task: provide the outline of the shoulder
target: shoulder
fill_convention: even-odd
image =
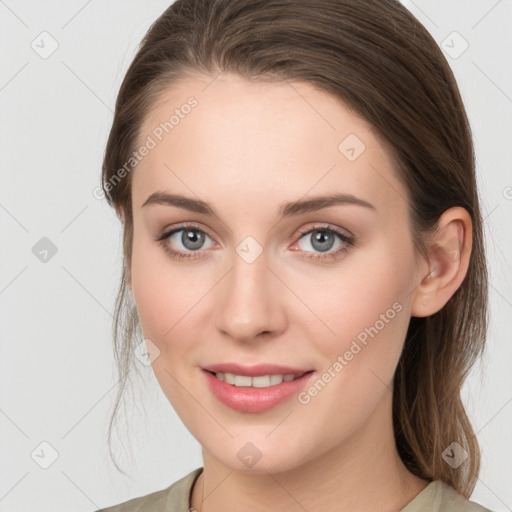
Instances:
[[[448,510],[451,512],[493,512],[488,509],[472,501],[467,500],[466,498],[457,492],[450,486],[440,480],[436,480],[431,483],[412,500],[401,512],[442,512]]]
[[[196,469],[166,488],[143,496],[137,497],[113,506],[97,510],[94,512],[140,512],[150,510],[153,512],[189,512],[189,496],[193,485],[203,468]]]
[[[467,500],[466,498],[457,492],[450,486],[440,481],[436,481],[436,482],[440,489],[440,510],[448,507],[455,512],[493,512],[488,509],[475,502]]]
[[[488,509],[472,501],[467,500],[466,498],[457,492],[450,486],[440,481],[435,481],[434,484],[436,484],[438,490],[440,510],[444,509],[447,507],[454,512],[493,512]]]

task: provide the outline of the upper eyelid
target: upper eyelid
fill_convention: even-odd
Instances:
[[[185,223],[183,225],[171,228],[168,230],[164,230],[164,233],[173,233],[188,229],[195,230],[205,233],[207,235],[213,240],[214,238],[209,232],[209,230],[199,226],[194,223]]]
[[[315,222],[306,228],[302,228],[295,232],[297,237],[301,237],[315,230],[324,230],[333,232],[339,236],[354,240],[355,238],[353,234],[342,228],[339,228],[328,222]],[[167,229],[162,232],[166,237],[170,237],[173,234],[182,230],[193,229],[203,232],[207,235],[214,241],[215,237],[210,234],[208,229],[206,229],[199,225],[193,222],[186,222],[186,223]],[[342,233],[343,229],[348,233]]]

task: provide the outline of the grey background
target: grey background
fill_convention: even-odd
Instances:
[[[150,367],[140,366],[146,378],[125,417],[129,434],[121,429],[113,447],[129,477],[117,473],[109,458],[106,440],[108,421],[116,390],[111,334],[112,311],[121,271],[121,226],[104,200],[95,198],[93,191],[99,184],[101,161],[119,85],[145,31],[172,1],[45,1],[0,0],[0,173],[0,245],[0,344],[0,459],[0,511],[89,511],[163,488],[202,464],[200,448],[163,396]],[[512,0],[403,0],[443,48],[458,81],[473,128],[490,271],[490,325],[487,352],[470,376],[463,393],[483,451],[482,471],[472,499],[496,511],[512,511],[512,373],[512,342],[507,323],[512,313],[511,269],[512,221],[512,66]],[[53,450],[59,455],[47,469],[40,466],[51,463]],[[48,56],[53,44],[59,47]]]

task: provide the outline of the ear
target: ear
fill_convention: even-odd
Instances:
[[[443,213],[440,219],[438,228],[428,241],[429,268],[427,275],[420,276],[421,282],[414,291],[414,296],[411,306],[411,316],[420,317],[430,316],[442,309],[464,280],[469,264],[472,245],[472,223],[471,218],[467,210],[461,207],[453,207]]]

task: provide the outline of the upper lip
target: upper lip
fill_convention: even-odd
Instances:
[[[300,375],[309,371],[313,371],[310,369],[303,369],[268,363],[263,363],[250,366],[246,366],[230,362],[225,363],[221,363],[209,365],[202,368],[205,370],[216,373],[218,372],[227,373],[243,376],[251,376],[273,375],[277,374],[284,375],[291,374],[296,375]]]

